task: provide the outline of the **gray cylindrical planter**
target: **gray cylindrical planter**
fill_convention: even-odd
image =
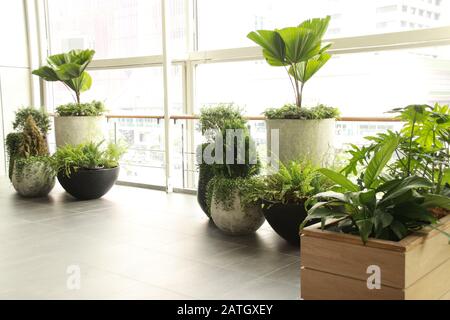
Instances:
[[[258,230],[265,221],[262,211],[261,206],[255,205],[244,208],[241,204],[240,198],[237,192],[235,192],[233,204],[231,210],[225,210],[221,204],[216,202],[214,195],[211,204],[211,217],[218,228],[224,232],[231,235],[243,235],[250,234]]]
[[[42,162],[34,162],[26,164],[19,164],[16,160],[15,162],[11,180],[14,188],[22,197],[46,197],[55,185],[55,176],[46,163]]]
[[[286,164],[292,161],[307,160],[318,166],[326,165],[332,158],[335,127],[335,119],[311,120],[287,119],[277,119],[275,120],[266,120],[267,136],[267,147],[269,156],[275,153],[275,158]],[[272,141],[272,136],[275,132],[271,130],[278,130],[279,134],[279,140],[278,151],[276,146],[276,141]],[[277,158],[277,150],[279,155]]]
[[[98,143],[107,139],[107,121],[105,116],[55,116],[55,135],[57,147],[63,146],[67,144],[76,145],[83,143],[90,142]]]

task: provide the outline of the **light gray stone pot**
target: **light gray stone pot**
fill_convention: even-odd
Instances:
[[[331,160],[333,151],[333,145],[335,130],[335,119],[313,120],[285,119],[278,119],[274,120],[266,120],[267,136],[267,148],[269,157],[275,155],[275,159],[279,159],[282,163],[286,164],[291,161],[300,160],[308,160],[318,166],[326,165]],[[279,156],[277,156],[277,148],[272,148],[272,130],[279,130],[279,141],[278,152]]]
[[[90,142],[98,143],[104,140],[107,140],[107,121],[105,116],[66,116],[62,117],[58,115],[55,119],[55,130],[56,146],[59,147],[67,144],[76,145],[83,143]]]
[[[16,191],[23,197],[46,197],[55,185],[55,176],[49,169],[45,163],[41,162],[32,162],[34,163],[24,164],[22,168],[18,169],[17,163],[15,163],[12,175],[12,184]]]
[[[234,197],[233,206],[231,210],[225,210],[221,204],[216,202],[213,194],[211,205],[211,217],[218,228],[224,232],[233,235],[243,235],[250,234],[258,230],[265,221],[261,207],[256,205],[245,208],[241,205],[240,197],[236,191]]]

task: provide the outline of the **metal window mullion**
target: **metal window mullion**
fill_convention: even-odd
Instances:
[[[169,30],[170,26],[168,10],[168,2],[165,0],[161,0],[162,26],[162,35],[163,61],[163,77],[164,99],[164,125],[165,161],[165,180],[166,192],[171,193],[173,190],[171,175],[172,171],[171,164],[171,156],[170,115],[170,93],[171,63],[169,43],[169,37],[170,33]]]

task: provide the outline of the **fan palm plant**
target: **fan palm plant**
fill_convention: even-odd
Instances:
[[[287,72],[295,94],[296,104],[299,109],[302,105],[303,88],[306,82],[319,70],[324,66],[331,56],[326,51],[332,44],[322,45],[322,39],[329,25],[330,16],[323,18],[316,18],[304,21],[299,26],[272,30],[259,30],[249,33],[247,37],[263,48],[263,55],[270,66],[285,67]]]

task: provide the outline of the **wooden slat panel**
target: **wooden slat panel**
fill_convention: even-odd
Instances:
[[[409,300],[422,300],[427,299],[431,300],[440,299],[450,290],[450,258],[432,271],[427,274],[405,290],[405,298]]]
[[[446,294],[441,297],[440,296],[440,300],[450,300],[450,292],[449,290]]]
[[[405,273],[405,287],[408,287],[432,271],[446,261],[450,259],[450,245],[449,245],[446,237],[434,230],[430,232],[430,236],[425,236],[419,239],[419,241],[414,241],[411,245],[411,250],[408,246],[405,256],[405,264],[406,268]],[[450,232],[450,222],[448,222],[440,227],[443,230]],[[449,280],[450,278],[450,267],[447,273]]]
[[[302,266],[311,269],[327,272],[361,280],[365,282],[370,275],[366,274],[368,266],[375,265],[381,267],[381,284],[401,289],[405,287],[404,282],[405,277],[404,254],[399,252],[369,247],[331,240],[307,236],[302,236],[301,260]]]
[[[301,270],[301,297],[306,300],[400,300],[404,299],[404,293],[402,289],[391,288],[387,286],[383,286],[378,290],[369,290],[365,281],[353,279],[305,268]]]

